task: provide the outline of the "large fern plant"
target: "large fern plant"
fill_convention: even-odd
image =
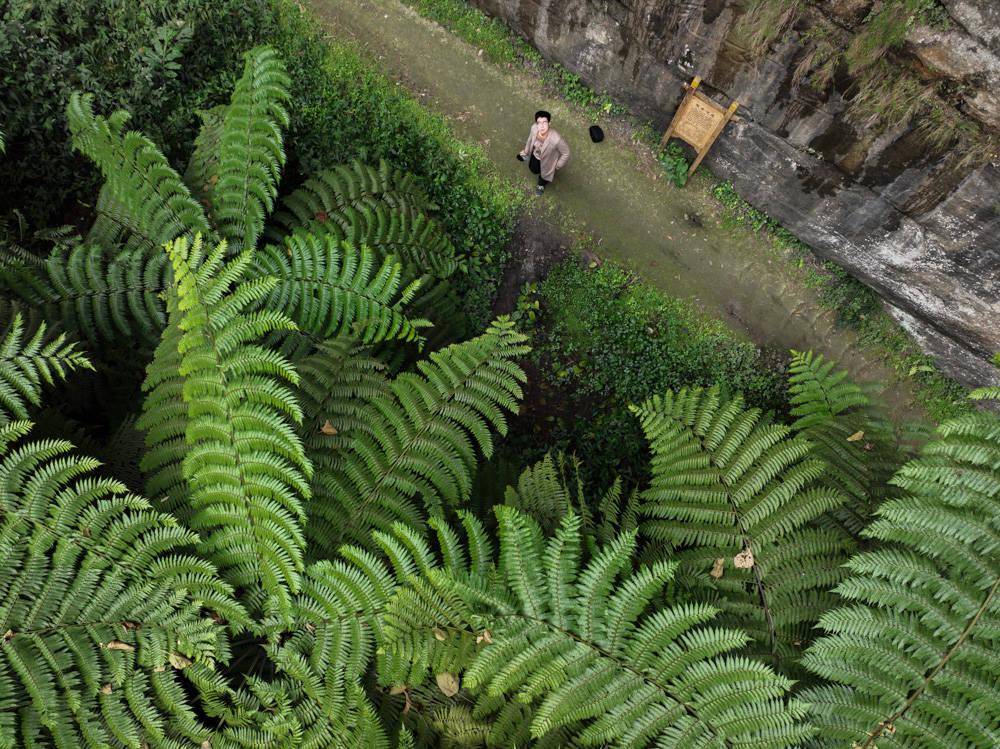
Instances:
[[[780,667],[795,672],[797,657],[816,620],[836,602],[830,590],[841,578],[850,538],[834,530],[811,526],[816,519],[844,505],[845,495],[823,481],[827,465],[814,456],[811,444],[784,425],[770,421],[757,409],[746,409],[741,396],[726,400],[717,389],[696,388],[655,397],[635,409],[653,451],[651,485],[643,493],[641,532],[675,549],[688,585],[701,597],[717,602],[727,614],[727,623],[746,629],[755,641],[755,650],[768,655]]]
[[[803,697],[813,704],[823,746],[890,747],[987,747],[1000,745],[1000,531],[1000,420],[990,414],[973,414],[943,424],[920,457],[904,466],[892,480],[904,495],[883,505],[864,534],[876,544],[876,549],[853,557],[848,564],[849,576],[836,590],[849,604],[822,615],[819,626],[828,633],[807,652],[804,665],[832,683],[812,689]]]
[[[381,633],[387,653],[410,667],[383,670],[405,681],[394,691],[411,692],[432,676],[437,690],[454,695],[461,689],[472,702],[471,711],[454,719],[485,724],[485,742],[491,746],[516,746],[532,741],[541,746],[736,746],[751,744],[768,747],[794,746],[812,733],[803,719],[807,705],[786,698],[791,683],[764,665],[735,653],[747,643],[746,633],[710,625],[718,610],[710,605],[686,603],[653,609],[650,603],[672,579],[677,564],[666,560],[633,571],[636,534],[625,534],[587,555],[579,516],[570,512],[548,540],[535,522],[512,507],[497,507],[500,547],[497,558],[481,523],[466,515],[467,549],[447,526],[437,524],[440,564],[426,543],[405,526],[397,525],[393,534],[378,537],[395,573],[377,575],[384,590],[395,576],[398,585],[388,600]]]
[[[182,176],[143,135],[125,130],[126,115],[97,116],[87,96],[73,97],[68,111],[75,146],[106,175],[94,224],[80,242],[64,241],[43,261],[12,251],[0,263],[2,333],[0,352],[0,747],[216,749],[435,746],[793,747],[806,746],[988,747],[997,744],[997,497],[1000,492],[1000,424],[981,414],[946,424],[920,459],[904,465],[870,527],[859,529],[886,491],[852,438],[866,405],[822,360],[803,354],[795,362],[796,423],[787,427],[713,390],[688,390],[652,399],[636,409],[654,452],[652,484],[629,498],[617,483],[593,505],[572,461],[550,458],[477,499],[477,462],[491,454],[521,396],[525,337],[502,317],[476,338],[439,348],[411,367],[435,309],[450,298],[443,280],[463,262],[426,212],[434,209],[414,179],[383,165],[338,167],[309,179],[282,201],[278,195],[289,100],[284,67],[272,50],[252,49],[230,104],[210,110]],[[124,421],[99,425],[106,442],[135,425],[144,435],[142,498],[32,423],[44,392],[81,369],[127,380],[132,359],[146,369]],[[817,682],[793,698],[793,680],[806,669]],[[505,502],[478,517],[467,510],[490,496]],[[799,659],[817,621],[826,634]],[[866,552],[847,560],[856,535],[863,535]]]
[[[200,234],[209,245],[225,238],[230,253],[255,248],[266,232],[268,241],[247,271],[249,276],[273,275],[277,280],[266,305],[287,312],[303,333],[321,339],[332,336],[334,326],[369,325],[369,340],[394,336],[413,340],[421,323],[402,319],[399,306],[414,296],[420,277],[444,279],[460,266],[455,250],[437,224],[424,213],[434,207],[411,178],[382,164],[378,169],[356,164],[319,174],[290,195],[270,228],[265,224],[276,199],[284,153],[281,134],[286,122],[287,79],[282,64],[267,47],[247,54],[246,68],[229,105],[206,122],[184,177],[175,171],[152,142],[140,133],[125,130],[128,114],[120,111],[108,118],[94,115],[91,96],[73,96],[67,112],[75,147],[95,162],[105,176],[94,225],[81,243],[60,244],[50,257],[39,263],[12,256],[0,264],[0,287],[92,342],[123,340],[155,342],[166,324],[165,295],[173,269],[162,251],[163,244],[183,235]]]
[[[365,385],[362,345],[388,341],[418,341],[428,322],[404,314],[424,276],[445,276],[458,266],[453,247],[422,211],[432,207],[410,178],[390,170],[353,166],[322,175],[290,198],[290,211],[323,183],[327,210],[296,223],[288,212],[268,233],[271,243],[258,248],[278,192],[287,96],[283,66],[269,49],[252,50],[230,105],[208,117],[185,177],[200,180],[192,191],[147,138],[124,129],[125,115],[95,116],[88,96],[73,97],[68,110],[76,147],[95,161],[106,177],[94,226],[83,243],[62,245],[45,261],[12,255],[3,266],[8,291],[88,341],[157,342],[146,376],[141,427],[149,447],[142,461],[150,501],[131,496],[114,480],[86,476],[98,465],[91,459],[66,457],[69,443],[46,441],[17,445],[43,385],[90,363],[64,335],[50,336],[41,324],[26,335],[22,315],[12,316],[0,353],[3,471],[5,637],[0,672],[0,744],[12,746],[307,747],[384,745],[386,736],[362,685],[372,650],[370,619],[340,607],[333,591],[339,583],[328,563],[306,564],[306,514],[315,486],[351,485],[367,454],[361,447],[370,414],[382,413],[377,392]],[[399,430],[416,421],[413,400],[438,387],[440,404],[428,410],[394,475],[424,477],[419,487],[402,489],[371,472],[372,478],[425,505],[457,498],[445,489],[453,450],[474,465],[465,434],[489,450],[489,428],[503,427],[502,409],[514,408],[523,376],[512,359],[525,350],[509,323],[500,320],[482,340],[441,352],[407,388],[397,390]],[[316,358],[337,350],[352,361],[324,378],[304,419],[299,386],[316,373]],[[312,462],[316,445],[302,435],[322,416],[321,428],[344,431],[337,458]],[[374,492],[348,536],[362,538],[373,517],[394,512],[389,496]],[[333,379],[339,381],[356,404],[336,406]],[[307,352],[300,372],[283,351]],[[316,547],[313,557],[332,554],[331,547]]]

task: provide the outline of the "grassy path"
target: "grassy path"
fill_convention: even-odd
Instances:
[[[459,139],[480,144],[503,175],[531,190],[534,179],[515,157],[524,142],[535,109],[551,110],[554,127],[568,140],[572,158],[540,200],[551,201],[568,225],[583,226],[600,241],[599,253],[625,263],[648,282],[673,295],[691,299],[706,313],[725,320],[732,328],[760,344],[790,349],[813,349],[837,360],[858,380],[889,383],[885,396],[896,417],[915,412],[910,385],[892,373],[875,353],[863,349],[853,332],[836,327],[832,314],[820,306],[814,294],[761,237],[722,225],[718,203],[709,195],[710,176],[701,172],[683,190],[672,187],[650,167],[650,155],[613,131],[602,144],[592,144],[586,130],[592,122],[563,102],[546,97],[541,81],[526,74],[503,70],[485,61],[479,51],[395,0],[309,0],[308,5],[333,36],[355,40],[393,79],[406,86],[421,103],[446,118]]]

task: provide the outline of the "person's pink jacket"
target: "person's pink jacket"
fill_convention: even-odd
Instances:
[[[556,170],[561,168],[569,161],[570,153],[568,145],[556,131],[550,127],[546,139],[542,145],[540,162],[541,166],[540,176],[547,181],[552,181]],[[534,151],[534,145],[537,132],[537,124],[532,124],[525,148],[520,154],[529,160]]]

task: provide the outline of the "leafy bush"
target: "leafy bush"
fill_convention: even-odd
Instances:
[[[778,412],[786,408],[785,389],[777,357],[736,336],[721,322],[699,313],[687,302],[667,295],[643,283],[623,267],[607,262],[599,267],[585,268],[576,259],[559,264],[538,287],[542,323],[533,347],[545,381],[541,386],[570,399],[569,418],[556,428],[555,442],[578,452],[590,476],[612,476],[615,470],[634,481],[645,474],[645,449],[642,437],[626,406],[666,390],[691,385],[719,384],[730,392],[742,392],[751,405]]]
[[[146,132],[172,159],[188,150],[200,124],[195,112],[225,100],[234,82],[243,52],[257,40],[274,34],[274,13],[268,0],[150,0],[108,3],[103,0],[10,0],[0,14],[0,117],[7,140],[7,158],[0,162],[0,207],[24,209],[33,225],[41,226],[73,219],[79,212],[77,201],[87,204],[97,190],[98,174],[87,162],[72,155],[65,112],[71,91],[85,89],[94,94],[97,107],[108,110],[123,108],[133,113],[133,126]]]
[[[681,145],[672,140],[659,155],[658,160],[670,181],[677,187],[683,187],[687,181],[690,164]]]

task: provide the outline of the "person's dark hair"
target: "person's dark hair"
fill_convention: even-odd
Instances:
[[[536,123],[538,119],[542,117],[546,118],[549,122],[551,124],[552,119],[551,115],[548,111],[540,110],[535,113],[534,120]]]

